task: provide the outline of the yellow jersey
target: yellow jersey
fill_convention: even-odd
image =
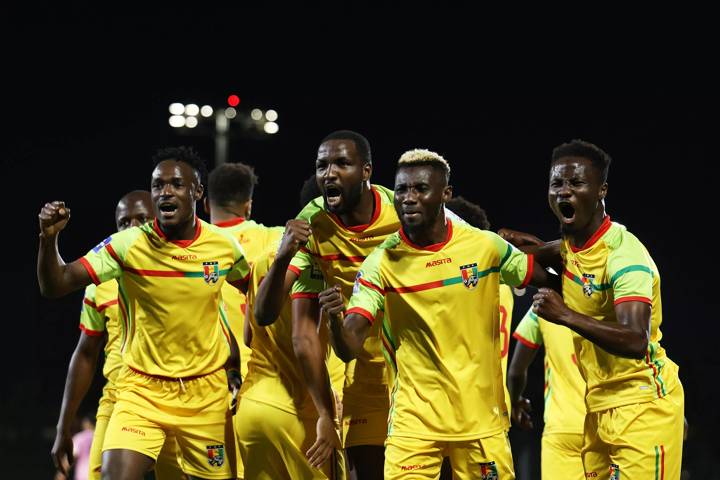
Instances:
[[[302,272],[300,280],[295,282],[291,295],[286,300],[278,317],[274,323],[265,327],[259,326],[254,319],[253,309],[248,309],[248,317],[252,331],[251,355],[248,367],[248,374],[241,388],[241,397],[268,404],[287,412],[304,418],[317,416],[318,414],[307,389],[304,374],[295,355],[292,340],[292,296],[317,297],[318,292],[322,291],[324,284],[321,273],[317,269],[309,268]],[[265,277],[275,257],[276,252],[271,251],[263,254],[254,262],[247,294],[248,305],[253,305],[260,281]],[[320,329],[327,350],[327,328]]]
[[[530,309],[519,323],[513,335],[519,342],[532,349],[545,348],[544,369],[544,434],[556,433],[567,434],[583,434],[585,414],[585,382],[580,374],[574,348],[572,331],[565,327],[551,323],[539,317]]]
[[[575,349],[581,373],[587,384],[586,404],[588,412],[594,412],[619,406],[649,401],[666,396],[679,382],[677,365],[669,359],[660,343],[661,337],[662,309],[660,291],[660,277],[658,269],[642,243],[622,225],[612,222],[607,215],[598,230],[582,248],[575,248],[565,239],[560,246],[564,267],[562,291],[565,302],[570,309],[600,321],[617,322],[615,306],[625,301],[638,301],[652,305],[650,336],[646,354],[642,360],[626,358],[611,354],[578,334],[573,333]]]
[[[91,284],[86,287],[84,295],[80,319],[80,329],[86,334],[92,336],[101,336],[107,333],[107,338],[104,348],[103,376],[110,382],[114,382],[122,363],[122,358],[119,347],[121,334],[121,330],[119,318],[118,295],[118,283],[114,280],[110,280],[99,285]]]
[[[239,217],[233,220],[215,223],[215,226],[222,228],[234,236],[240,244],[248,262],[251,266],[258,257],[269,249],[277,247],[277,243],[283,234],[284,227],[270,227]],[[240,347],[241,361],[241,375],[244,380],[247,374],[247,367],[251,352],[250,348],[245,345],[243,331],[246,308],[246,299],[244,294],[231,285],[225,283],[221,290],[225,311],[230,328]]]
[[[329,285],[340,285],[345,300],[350,298],[358,269],[367,256],[389,236],[399,229],[400,224],[393,205],[393,192],[381,186],[371,185],[374,198],[374,211],[369,224],[349,227],[344,225],[339,218],[324,208],[324,199],[320,196],[308,204],[297,217],[311,223],[312,233],[307,243],[293,259],[289,268],[298,274],[309,267],[315,262]],[[343,402],[378,409],[387,409],[389,405],[389,393],[378,325],[374,325],[363,346],[363,351],[357,359],[347,365]]]
[[[223,318],[220,291],[225,281],[236,283],[248,279],[249,268],[241,247],[235,238],[224,230],[196,218],[196,235],[192,240],[168,241],[156,221],[111,235],[80,259],[96,285],[116,278],[118,282],[118,301],[122,324],[120,339],[120,349],[125,363],[131,368],[148,375],[177,378],[209,374],[223,367],[229,355],[229,328]]]
[[[447,220],[447,239],[441,243],[424,247],[415,246],[401,230],[391,236],[364,261],[357,276],[347,314],[355,313],[365,316],[373,325],[381,324],[381,336],[387,360],[395,372],[388,426],[388,437],[393,436],[435,440],[464,441],[492,436],[508,428],[501,362],[501,341],[499,315],[500,277],[507,285],[524,286],[532,272],[527,263],[533,258],[521,252],[494,233],[477,229],[467,224]]]
[[[504,415],[507,416],[511,410],[510,398],[507,386],[507,370],[509,346],[510,332],[514,302],[514,297],[512,287],[501,283],[499,294],[499,326],[501,351],[502,381],[504,387],[505,405]]]

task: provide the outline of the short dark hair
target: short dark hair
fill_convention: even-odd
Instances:
[[[603,150],[594,144],[578,139],[574,139],[569,142],[557,146],[553,149],[552,156],[552,163],[562,158],[569,157],[581,157],[590,160],[593,166],[600,172],[603,183],[607,181],[608,174],[611,161],[611,157]]]
[[[445,203],[446,207],[470,225],[483,230],[490,230],[490,225],[485,210],[478,205],[467,200],[461,196],[455,196]]]
[[[254,172],[254,167],[241,163],[225,163],[213,169],[209,174],[208,191],[208,196],[211,202],[218,206],[227,206],[246,202],[253,197],[254,186],[258,183],[258,178]]]
[[[371,151],[370,145],[367,139],[362,135],[356,132],[349,130],[339,130],[331,133],[321,140],[321,144],[331,140],[350,140],[354,142],[357,150],[364,162],[372,164]]]
[[[302,186],[300,193],[300,203],[301,209],[303,208],[314,199],[322,195],[320,188],[318,186],[315,173],[305,180]]]
[[[196,152],[194,148],[187,146],[180,146],[176,147],[166,147],[158,149],[152,159],[154,168],[162,161],[169,160],[181,161],[191,166],[199,177],[202,184],[205,184],[207,176],[207,166],[205,160]]]

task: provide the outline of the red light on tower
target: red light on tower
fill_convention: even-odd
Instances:
[[[230,106],[235,107],[240,103],[240,99],[238,95],[233,94],[228,96],[227,101]]]

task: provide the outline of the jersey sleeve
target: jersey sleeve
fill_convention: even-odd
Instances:
[[[113,234],[105,239],[97,245],[79,260],[88,272],[94,284],[98,285],[106,281],[117,278],[121,276],[127,252],[134,240],[143,233],[138,226]]]
[[[367,318],[370,323],[374,322],[379,312],[384,310],[385,294],[385,283],[381,271],[381,261],[384,255],[384,249],[378,248],[373,251],[365,260],[357,273],[352,295],[350,299],[346,315],[353,313],[359,314]]]
[[[543,339],[539,324],[539,318],[530,308],[521,320],[512,336],[526,346],[533,349],[537,349],[543,345]]]
[[[288,269],[292,271],[299,277],[304,270],[312,268],[313,262],[312,255],[306,245],[300,248],[291,261]],[[309,240],[307,245],[311,245],[311,240]]]
[[[291,290],[291,296],[293,299],[298,298],[317,298],[319,293],[324,290],[325,285],[322,273],[318,267],[313,263],[309,268],[303,269],[298,278],[294,283]]]
[[[651,304],[654,272],[652,260],[647,252],[640,242],[633,238],[625,238],[619,248],[612,251],[608,257],[608,273],[614,294],[614,303],[617,304],[629,301],[638,301]]]
[[[532,276],[533,265],[534,263],[533,255],[526,254],[515,247],[495,233],[486,231],[490,236],[499,256],[500,260],[499,266],[501,283],[520,288],[524,288],[529,282]]]
[[[86,334],[92,336],[101,336],[106,329],[105,322],[105,317],[103,313],[104,306],[97,304],[96,295],[96,285],[92,284],[85,289],[81,311],[79,328]]]
[[[240,283],[249,280],[250,276],[250,267],[244,252],[238,241],[233,238],[231,239],[234,243],[233,247],[235,251],[235,261],[227,275],[227,281],[234,286],[236,286]]]

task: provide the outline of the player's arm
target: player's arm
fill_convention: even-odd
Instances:
[[[37,271],[41,294],[46,297],[57,298],[90,284],[92,280],[89,273],[79,259],[67,265],[60,255],[58,247],[58,235],[65,227],[70,217],[70,209],[66,208],[64,202],[55,201],[50,203],[46,203],[39,214],[40,235]]]
[[[498,232],[498,235],[525,253],[533,254],[536,261],[544,268],[550,267],[558,272],[562,272],[562,259],[560,254],[561,240],[559,239],[548,242],[546,242],[531,234],[505,228],[501,228]]]
[[[564,302],[561,296],[554,291],[542,287],[533,298],[533,311],[538,315],[553,323],[566,326],[610,353],[619,356],[628,358],[641,359],[645,356],[650,336],[651,305],[641,301],[626,301],[615,305],[615,310],[617,322],[600,321],[570,309]]]
[[[331,457],[334,450],[341,448],[339,436],[336,428],[335,413],[330,382],[325,359],[327,347],[321,340],[318,333],[319,307],[317,298],[303,296],[293,298],[292,307],[292,339],[294,351],[302,370],[309,393],[318,412],[319,416],[316,426],[316,440],[306,453],[308,460],[312,466],[318,468]]]
[[[259,286],[254,305],[254,316],[257,323],[262,326],[266,326],[272,324],[278,316],[285,301],[291,290],[292,286],[299,275],[298,271],[288,268],[292,259],[301,247],[306,244],[311,233],[310,225],[306,220],[292,219],[287,222],[283,236],[274,261],[267,274]]]
[[[105,339],[103,332],[97,332],[97,335],[89,334],[83,331],[80,335],[76,348],[71,358],[66,379],[58,423],[55,441],[50,454],[56,467],[63,474],[68,475],[70,465],[73,461],[73,447],[71,431],[72,423],[77,414],[79,406],[86,394],[93,380],[99,354],[102,349]]]
[[[252,328],[250,322],[250,311],[246,303],[246,310],[244,318],[243,327],[243,336],[244,344],[249,348],[251,348],[252,338]]]
[[[511,416],[514,423],[524,429],[532,429],[533,425],[532,420],[529,414],[531,407],[530,401],[522,396],[526,387],[528,369],[534,360],[538,351],[537,347],[533,348],[520,341],[516,341],[515,348],[507,373],[507,385],[512,409]]]
[[[363,344],[369,333],[371,324],[368,318],[358,313],[345,314],[345,306],[339,286],[334,286],[320,293],[319,299],[322,310],[327,314],[331,336],[331,342],[337,356],[346,363],[354,359],[361,353]]]

